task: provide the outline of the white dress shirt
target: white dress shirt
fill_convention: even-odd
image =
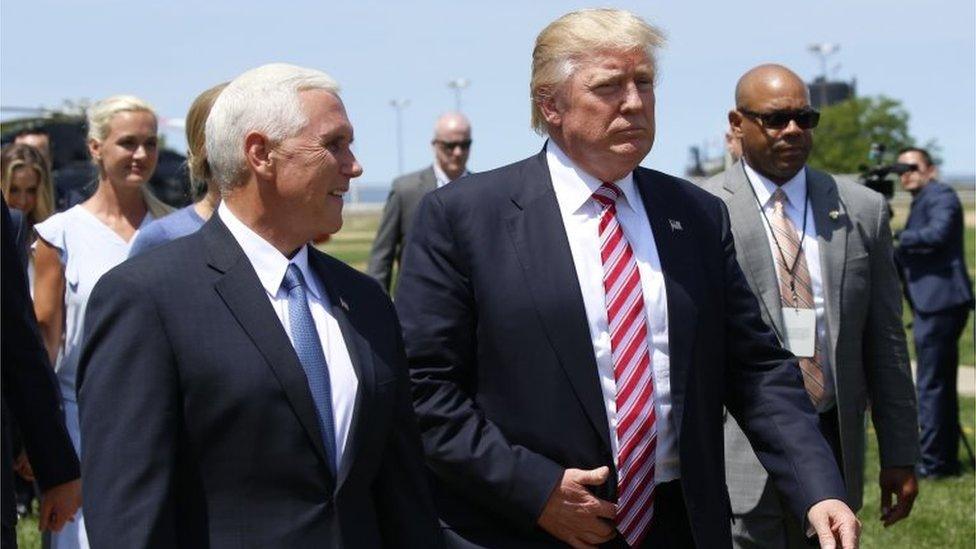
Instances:
[[[441,188],[452,181],[447,175],[436,160],[432,164],[436,180],[437,188]],[[469,173],[466,169],[455,179],[459,179],[469,174]]]
[[[341,461],[349,434],[358,388],[358,379],[337,321],[332,314],[328,296],[316,273],[309,268],[307,246],[302,246],[291,260],[238,219],[223,200],[218,207],[218,215],[241,247],[256,273],[277,316],[293,344],[288,307],[288,292],[280,287],[289,264],[296,264],[306,281],[306,294],[310,311],[325,355],[331,387],[332,410],[334,415],[337,465]]]
[[[784,209],[787,216],[796,228],[810,274],[816,321],[817,343],[821,350],[821,365],[823,369],[825,382],[824,398],[818,411],[823,412],[830,409],[835,403],[834,383],[830,361],[825,311],[825,303],[820,252],[814,216],[807,194],[806,170],[802,169],[790,180],[779,186],[753,169],[747,163],[743,162],[747,177],[758,199],[756,205],[771,223],[774,210],[772,195],[778,187],[782,188],[787,197]],[[768,222],[761,219],[774,260],[780,253]],[[777,280],[782,285],[779,268],[775,268]],[[806,209],[806,227],[805,232],[803,217]]]
[[[603,183],[576,166],[551,139],[546,146],[547,162],[582,294],[609,426],[610,438],[615,464],[619,450],[617,433],[616,382],[613,371],[610,334],[603,281],[604,273],[600,251],[599,218],[602,209],[591,196]],[[651,366],[653,371],[653,396],[656,416],[657,442],[655,461],[655,481],[661,483],[680,477],[677,441],[671,406],[667,300],[661,264],[649,220],[631,174],[615,183],[623,193],[616,203],[617,219],[631,247],[637,264],[645,306]]]

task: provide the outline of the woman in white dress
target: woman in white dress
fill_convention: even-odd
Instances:
[[[35,310],[44,341],[55,368],[64,402],[67,427],[76,450],[80,453],[80,435],[75,383],[86,305],[91,290],[103,274],[127,258],[130,245],[139,230],[153,219],[167,214],[170,209],[149,193],[145,187],[157,164],[157,118],[151,107],[141,99],[129,96],[113,96],[95,104],[88,110],[88,145],[92,160],[98,169],[98,187],[92,198],[35,226],[38,239],[35,246]],[[80,509],[73,522],[68,522],[62,531],[51,536],[51,548],[88,548],[82,513]]]

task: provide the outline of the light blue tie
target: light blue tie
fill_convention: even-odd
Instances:
[[[288,307],[292,342],[306,376],[308,384],[316,409],[322,434],[323,442],[331,470],[335,475],[336,469],[336,457],[335,424],[332,407],[330,382],[327,364],[322,347],[308,303],[306,295],[304,278],[299,268],[294,264],[288,265],[281,287],[288,292]]]

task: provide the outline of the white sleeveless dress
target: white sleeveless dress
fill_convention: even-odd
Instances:
[[[135,236],[127,242],[80,204],[54,215],[34,227],[38,237],[58,250],[65,275],[64,318],[64,339],[58,355],[55,369],[64,405],[66,425],[76,451],[80,457],[81,446],[76,387],[76,379],[85,311],[90,293],[102,275],[126,259]],[[51,535],[51,549],[88,549],[88,543],[80,508],[73,521],[67,523],[62,531]],[[148,211],[139,229],[139,231],[154,219]]]

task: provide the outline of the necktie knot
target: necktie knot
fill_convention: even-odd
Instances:
[[[781,212],[784,210],[786,205],[789,201],[788,197],[782,188],[777,188],[773,193],[771,198],[773,203],[774,210]]]
[[[611,182],[604,182],[593,194],[593,198],[604,208],[614,205],[621,195],[623,193],[616,184]]]
[[[288,292],[290,292],[297,287],[304,286],[305,284],[304,278],[298,266],[293,263],[290,263],[287,268],[282,283],[282,287]]]

